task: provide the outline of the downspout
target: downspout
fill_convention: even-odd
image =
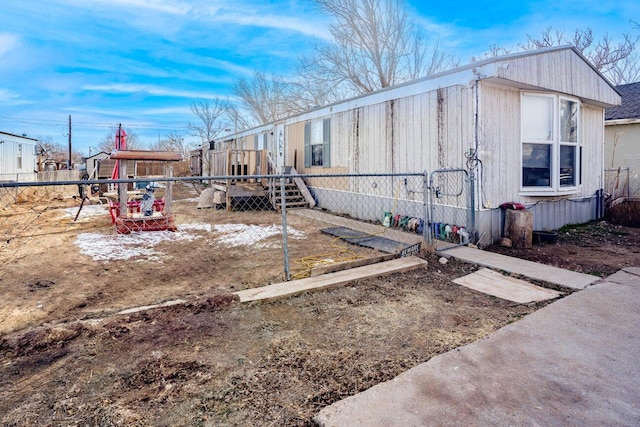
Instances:
[[[602,108],[602,124],[603,122],[602,130],[601,156],[600,158],[601,162],[600,167],[599,188],[596,193],[597,197],[597,205],[596,220],[603,218],[605,209],[604,206],[604,169],[605,147],[605,139],[606,135],[605,128],[605,108]],[[580,168],[580,175],[583,181],[585,178],[585,175],[582,169],[584,164],[584,140],[582,140],[581,148],[583,151],[581,158]],[[583,186],[583,182],[579,183]]]
[[[479,139],[479,80],[477,77],[474,84],[475,105],[474,106],[474,146],[473,153],[470,153],[469,159],[471,160],[469,167],[471,190],[471,225],[474,236],[477,236],[476,223],[476,214],[477,204],[475,195],[477,190],[479,193],[481,183],[477,181],[475,172],[478,165]],[[474,239],[474,243],[478,243],[478,241]]]
[[[475,118],[474,129],[475,157],[476,157],[479,149],[479,79],[475,79],[475,109],[474,114]]]

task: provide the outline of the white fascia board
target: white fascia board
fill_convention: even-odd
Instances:
[[[639,124],[640,122],[640,118],[631,118],[627,119],[624,119],[608,120],[604,122],[605,126],[622,125],[635,124]]]
[[[478,68],[461,70],[457,72],[436,77],[416,81],[375,92],[330,105],[292,117],[287,118],[283,120],[286,125],[326,117],[330,115],[345,112],[358,108],[383,103],[392,100],[399,99],[443,88],[459,85],[471,86],[475,80],[486,78],[494,75],[486,73],[491,67],[483,66]],[[485,72],[479,73],[479,68]]]

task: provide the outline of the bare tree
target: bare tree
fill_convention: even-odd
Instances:
[[[225,115],[229,107],[229,99],[215,98],[212,100],[203,100],[191,103],[191,112],[201,121],[196,124],[192,123],[188,123],[188,128],[194,136],[198,136],[203,143],[207,143],[215,140],[225,129]]]
[[[230,102],[227,109],[225,114],[226,118],[227,126],[224,130],[227,132],[231,132],[235,133],[243,130],[248,129],[258,124],[253,118],[253,113],[244,109],[240,109],[237,104]],[[242,100],[240,103],[242,104]]]
[[[238,128],[237,123],[239,119],[243,126],[250,127],[278,120],[301,110],[297,103],[297,96],[295,92],[295,86],[281,77],[274,75],[268,76],[264,73],[256,71],[251,79],[241,79],[235,82],[232,89],[233,93],[240,101],[240,110],[246,112],[246,116],[239,113],[238,109],[230,109],[234,114],[234,129]],[[242,120],[237,117],[244,117]]]
[[[640,81],[640,57],[636,51],[617,63],[608,73],[611,77],[611,81],[618,85],[637,82]]]
[[[411,18],[402,0],[311,0],[322,11],[330,15],[336,21],[328,27],[334,41],[330,42],[316,42],[314,46],[315,55],[301,58],[298,69],[303,80],[313,88],[341,88],[353,94],[364,94],[406,81],[438,72],[455,65],[455,60],[443,51],[439,43],[429,45],[423,32]]]
[[[582,29],[576,29],[572,35],[568,36],[562,31],[547,27],[538,38],[527,34],[527,42],[518,44],[519,49],[524,51],[549,47],[568,45],[572,45],[599,71],[615,84],[635,81],[638,76],[638,67],[634,57],[638,59],[634,54],[640,37],[634,37],[629,34],[622,34],[622,41],[616,42],[606,33],[598,42],[594,40],[593,32],[590,28]],[[497,56],[509,52],[505,49],[492,46],[489,52],[485,53],[485,57]]]
[[[41,161],[50,160],[54,161],[58,164],[66,164],[68,159],[68,148],[66,144],[56,143],[53,140],[52,136],[45,136],[38,139],[37,153]],[[72,150],[72,163],[78,163],[82,162],[83,155],[76,150]]]
[[[163,138],[159,138],[157,142],[151,145],[151,150],[162,151],[167,151],[176,152],[181,153],[184,159],[188,159],[190,150],[194,148],[190,144],[186,143],[184,137],[180,134],[176,132],[171,132]]]
[[[119,128],[118,126],[112,126],[109,131],[105,136],[103,140],[98,144],[98,150],[104,152],[109,153],[115,149],[115,137],[117,132]],[[122,126],[126,133],[126,148],[129,150],[144,149],[145,145],[140,139],[137,133],[133,129],[128,129],[124,126]]]

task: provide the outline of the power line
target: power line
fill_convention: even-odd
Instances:
[[[59,126],[66,127],[67,122],[62,120],[43,119],[27,118],[29,119],[10,117],[0,115],[0,120],[10,121],[14,123],[26,124],[42,126],[59,127]],[[138,123],[126,123],[127,128],[139,129],[162,130],[188,130],[188,125],[174,126],[157,125]],[[92,122],[74,121],[74,127],[93,128],[113,128],[117,127],[117,122]]]

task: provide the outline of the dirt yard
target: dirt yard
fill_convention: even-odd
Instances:
[[[278,228],[281,216],[274,212],[227,212],[223,210],[196,209],[196,190],[186,185],[177,189],[175,208],[178,233],[154,232],[148,237],[114,235],[108,214],[93,206],[73,222],[80,201],[52,193],[21,194],[22,202],[0,210],[0,223],[3,227],[0,254],[0,415],[1,425],[199,426],[230,425],[283,426],[312,425],[311,418],[322,407],[384,381],[440,353],[477,340],[539,308],[543,304],[517,305],[454,285],[450,280],[473,271],[478,267],[454,261],[441,265],[433,254],[422,254],[430,262],[426,269],[356,282],[334,290],[313,293],[274,302],[244,305],[234,300],[230,292],[282,281],[283,258]],[[559,243],[526,250],[489,249],[593,274],[608,275],[623,267],[639,264],[640,230],[599,223],[564,230]],[[341,246],[318,230],[328,225],[290,216],[291,259],[351,259],[380,255],[375,251],[352,246]],[[186,303],[123,315],[121,310],[179,299]]]
[[[640,266],[640,228],[613,224],[603,221],[599,221],[581,225],[567,226],[558,231],[558,244],[549,244],[535,245],[530,249],[519,249],[490,246],[487,250],[500,253],[541,263],[601,277],[606,277],[625,267]]]

